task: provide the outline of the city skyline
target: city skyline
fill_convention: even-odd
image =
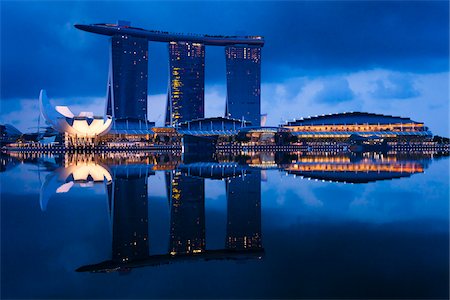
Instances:
[[[79,5],[75,3],[53,4],[48,7],[50,20],[54,20],[54,28],[44,35],[47,44],[36,41],[36,58],[32,64],[22,55],[22,62],[10,49],[21,49],[24,42],[12,37],[12,27],[20,33],[26,29],[7,16],[2,19],[2,40],[6,46],[2,54],[3,80],[1,121],[11,123],[24,131],[36,125],[37,115],[34,109],[37,104],[35,87],[46,88],[54,97],[71,103],[75,110],[88,106],[93,111],[103,112],[105,100],[105,83],[108,73],[107,42],[95,36],[91,38],[75,33],[74,23],[114,22],[118,19],[127,19],[139,27],[163,30],[217,34],[232,34],[244,28],[246,33],[265,36],[266,42],[263,55],[261,97],[262,113],[268,113],[268,125],[277,125],[281,122],[311,115],[350,111],[362,111],[407,116],[425,122],[435,134],[448,136],[448,28],[447,3],[440,2],[430,3],[357,3],[349,2],[317,3],[302,2],[298,3],[264,3],[256,7],[244,2],[238,15],[254,10],[243,21],[229,14],[237,4],[185,3],[179,5],[190,11],[194,10],[204,19],[186,24],[184,15],[170,23],[163,22],[161,16],[167,16],[166,6],[142,2],[143,8],[155,8],[151,22],[131,10],[139,4],[131,3],[128,8],[119,2],[101,13],[93,14],[89,4]],[[225,111],[226,89],[225,66],[222,49],[213,49],[206,54],[205,87],[205,117],[220,116]],[[161,90],[167,87],[167,67],[162,63],[168,55],[166,47],[150,48],[149,65],[155,64],[149,72],[149,107],[155,107],[149,112],[148,119],[163,125],[167,95]],[[286,22],[262,21],[271,14],[277,20],[288,19],[294,15],[303,16],[303,20],[298,27],[290,28]],[[29,69],[25,76],[33,73],[35,79],[21,89],[17,88],[17,76],[25,66]],[[2,11],[21,18],[17,7],[9,2]],[[23,33],[28,37],[32,32],[45,30],[47,25],[37,24]],[[370,14],[374,21],[370,25],[358,16],[363,12]],[[27,12],[40,11],[42,4],[36,3],[25,8]],[[78,8],[69,15],[56,15],[65,7]],[[86,79],[72,86],[78,75]],[[389,27],[396,27],[386,35],[380,33]],[[46,58],[48,52],[56,53],[51,60]],[[31,116],[25,120],[18,118],[25,113]],[[214,15],[217,21],[205,26]],[[325,16],[329,18],[330,24],[321,21]],[[206,12],[207,8],[213,12],[209,17]],[[51,65],[43,71],[42,64]],[[330,26],[333,22],[338,25],[337,29]],[[305,15],[314,11],[309,18]],[[162,12],[156,17],[156,11]]]
[[[205,60],[206,46],[225,46],[226,72],[227,92],[224,116],[231,118],[248,121],[254,126],[261,126],[261,49],[264,45],[264,38],[260,36],[240,36],[206,35],[187,33],[174,33],[163,31],[150,30],[132,26],[130,21],[118,20],[116,24],[107,23],[87,24],[75,24],[74,28],[97,34],[111,36],[110,65],[107,89],[107,102],[105,114],[112,116],[115,122],[126,123],[127,129],[129,120],[148,123],[147,110],[148,103],[147,99],[148,59],[149,55],[148,48],[148,42],[162,42],[168,44],[169,58],[169,78],[164,126],[178,127],[181,123],[204,118],[205,102]]]
[[[450,33],[450,1],[406,0],[163,1],[159,0],[103,1],[42,1],[7,0],[0,2],[0,189],[2,229],[1,298],[10,299],[129,299],[443,299],[449,296]]]

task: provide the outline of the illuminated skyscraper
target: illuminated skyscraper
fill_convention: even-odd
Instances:
[[[147,93],[148,41],[164,42],[169,44],[169,55],[170,75],[165,122],[166,125],[176,126],[181,122],[204,118],[204,86],[205,46],[226,46],[227,91],[226,116],[251,122],[253,126],[260,126],[260,79],[261,49],[264,45],[264,38],[260,36],[197,35],[165,32],[132,27],[130,22],[120,21],[116,24],[104,23],[106,24],[74,25],[78,29],[98,34],[111,36],[111,54],[110,75],[108,83],[107,113],[113,116],[117,120],[144,120],[147,116]]]
[[[261,122],[260,96],[261,90],[261,47],[257,46],[228,46],[225,48],[226,60],[227,90],[226,111],[224,116],[240,119],[244,119],[251,122],[253,126],[260,126]]]
[[[165,183],[170,185],[170,205],[171,209],[170,218],[170,239],[169,252],[173,255],[191,253],[198,253],[205,250],[205,188],[204,179],[191,177],[177,172],[173,172],[171,177],[171,181]]]
[[[226,248],[235,250],[254,249],[262,248],[261,233],[261,171],[252,171],[251,173],[247,173],[245,177],[241,178],[233,178],[226,182],[227,208],[227,227]]]
[[[145,121],[147,117],[147,98],[148,64],[148,39],[124,34],[111,36],[111,56],[108,82],[106,111],[107,115],[112,115],[116,121],[124,120],[139,121],[137,120]]]
[[[204,117],[204,79],[205,57],[205,45],[198,43],[178,41],[169,43],[169,67],[170,85],[168,93],[168,98],[165,125],[177,126],[180,122],[189,121],[195,119]]]

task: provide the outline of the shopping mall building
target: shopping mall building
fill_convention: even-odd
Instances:
[[[432,138],[432,133],[423,123],[414,121],[409,118],[362,112],[350,112],[346,113],[341,113],[315,116],[292,121],[286,123],[281,126],[290,130],[293,135],[297,136],[299,140],[345,140],[354,135],[359,135],[365,137],[374,137],[397,141],[408,140],[426,140]]]

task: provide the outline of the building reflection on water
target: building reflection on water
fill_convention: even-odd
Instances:
[[[106,183],[110,213],[112,217],[112,261],[116,262],[127,263],[130,259],[135,260],[141,260],[146,258],[149,252],[148,229],[148,176],[153,175],[152,165],[121,165],[112,167],[112,181]]]
[[[229,249],[243,250],[244,249],[262,249],[261,232],[261,171],[257,170],[253,170],[245,174],[247,175],[242,178],[231,178],[226,183],[227,211],[227,220],[226,247]]]
[[[424,172],[435,154],[426,153],[411,155],[391,155],[376,153],[366,153],[361,155],[320,153],[246,153],[217,155],[213,161],[194,161],[184,162],[183,157],[175,153],[156,154],[146,153],[136,153],[132,155],[120,153],[110,153],[98,155],[82,155],[70,154],[42,157],[36,154],[14,154],[1,157],[1,170],[5,172],[21,163],[31,163],[39,165],[38,171],[47,174],[42,176],[42,186],[40,195],[41,209],[45,210],[52,195],[56,193],[68,193],[75,184],[81,187],[105,185],[112,230],[112,246],[110,259],[99,263],[83,266],[76,270],[80,272],[97,272],[128,271],[135,267],[154,266],[182,261],[201,260],[239,260],[260,259],[264,254],[261,224],[261,182],[265,177],[265,169],[276,169],[287,174],[307,178],[337,182],[361,183],[405,177]],[[164,172],[170,216],[169,243],[165,254],[150,255],[149,230],[148,179],[157,171]],[[205,180],[223,180],[225,184],[227,206],[226,235],[222,248],[213,250],[208,248],[205,233]]]
[[[180,164],[174,170],[166,172],[166,186],[168,193],[170,216],[170,226],[168,250],[166,254],[150,255],[148,220],[148,176],[154,175],[153,169],[154,165],[131,164],[127,165],[110,165],[112,181],[105,181],[112,218],[113,236],[111,259],[100,263],[80,267],[77,271],[101,272],[122,271],[128,271],[135,267],[153,266],[181,261],[200,260],[237,260],[260,259],[263,255],[261,225],[261,195],[260,170],[253,170],[245,173],[232,168],[229,163],[222,166],[218,163],[201,163],[190,166]],[[228,210],[227,236],[222,249],[209,250],[206,245],[205,230],[205,178],[225,180],[227,192]],[[229,169],[218,172],[223,176],[218,176],[212,171],[222,167]],[[253,185],[250,189],[246,188],[249,184]]]
[[[398,178],[407,177],[417,173],[423,173],[430,160],[429,156],[401,156],[385,155],[378,153],[365,153],[358,155],[338,155],[334,156],[326,155],[314,155],[298,156],[290,163],[285,165],[283,168],[288,174],[301,177],[325,181],[351,183],[366,183],[383,180],[390,180]]]
[[[169,252],[171,255],[195,253],[200,253],[206,251],[205,230],[205,183],[203,178],[198,178],[186,175],[178,171],[172,171],[167,178],[166,184],[170,194],[169,200],[170,202],[170,239]]]

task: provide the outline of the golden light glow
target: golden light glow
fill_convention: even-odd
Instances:
[[[340,132],[353,131],[364,132],[387,131],[419,131],[423,130],[424,124],[422,123],[397,123],[393,124],[347,124],[335,125],[331,124],[325,125],[287,125],[283,127],[288,128],[295,132]]]
[[[354,164],[348,163],[350,164],[296,164],[288,166],[285,170],[290,171],[312,172],[316,171],[331,172],[387,172],[410,173],[420,173],[424,172],[423,166],[419,164],[415,163],[395,164],[369,164],[371,163]]]

